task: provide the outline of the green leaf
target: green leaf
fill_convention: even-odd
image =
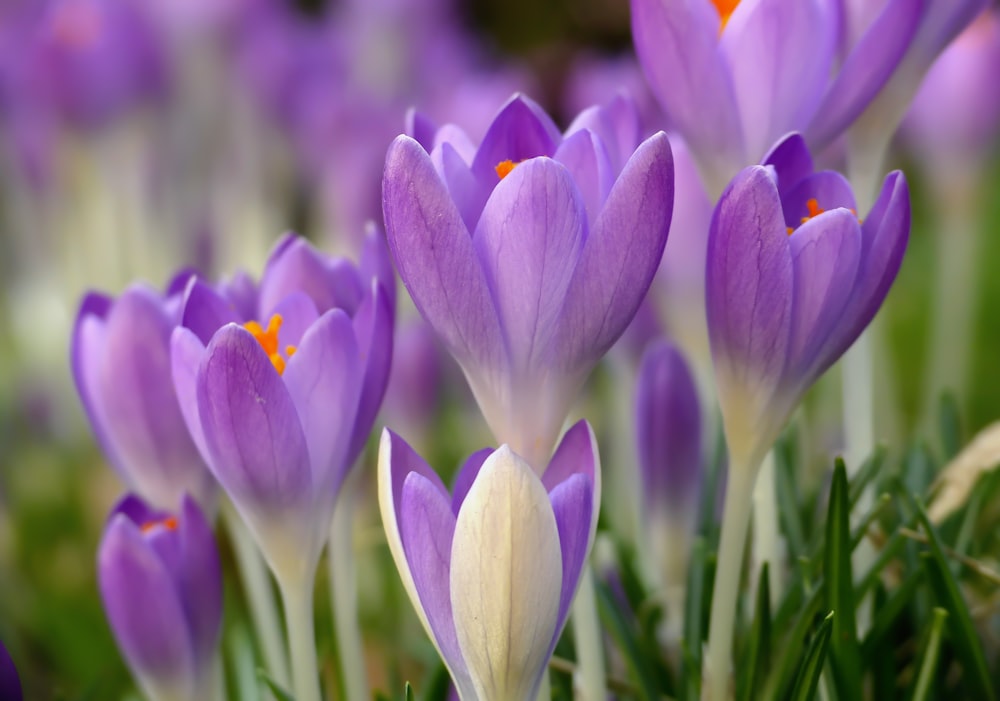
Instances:
[[[835,614],[832,610],[825,618],[809,645],[800,668],[791,694],[789,698],[793,701],[814,701],[819,681],[826,658],[826,654],[835,623]],[[861,699],[861,696],[845,698]]]
[[[919,585],[923,580],[922,570],[912,570],[902,585],[893,590],[892,594],[877,607],[872,625],[861,646],[861,659],[872,659],[876,654],[896,623],[898,618],[912,601]]]
[[[771,644],[771,626],[769,564],[765,562],[762,568],[758,585],[755,615],[746,649],[742,655],[740,668],[743,672],[743,678],[738,688],[738,701],[752,701],[758,697],[757,687],[762,687],[764,679],[770,666]]]
[[[405,701],[415,701],[415,698],[412,686],[409,682],[406,682],[405,687],[404,697]]]
[[[599,613],[607,630],[615,640],[623,657],[639,688],[640,698],[650,701],[656,701],[660,695],[655,682],[655,676],[637,639],[634,627],[617,605],[606,584],[598,582],[596,588]]]
[[[937,666],[945,620],[948,615],[946,610],[941,608],[934,608],[931,624],[918,666],[919,672],[909,696],[910,701],[928,701]]]
[[[948,625],[951,641],[964,672],[964,680],[972,693],[971,697],[985,701],[996,701],[996,696],[980,642],[964,599],[946,559],[939,538],[922,505],[906,490],[900,490],[904,498],[916,514],[917,519],[927,537],[928,551],[923,560],[934,593],[939,605],[948,611]]]
[[[445,701],[448,697],[451,686],[451,680],[446,667],[442,663],[437,665],[433,673],[424,684],[424,690],[421,696],[421,701]]]
[[[795,465],[790,455],[791,449],[787,442],[781,441],[775,446],[775,470],[776,482],[775,486],[779,510],[779,520],[788,545],[789,557],[793,560],[806,554],[806,539],[800,513],[801,500],[798,498],[797,487],[795,483]]]
[[[839,458],[835,467],[827,516],[825,559],[824,563],[827,598],[827,609],[834,611],[836,615],[832,624],[832,636],[833,644],[831,653],[835,681],[840,698],[862,699],[861,674],[861,660],[856,627],[856,618],[851,556],[852,548],[848,483],[845,465]]]
[[[783,641],[781,649],[786,650],[799,650],[804,649],[807,636],[822,608],[823,600],[823,589],[819,587],[808,593],[808,599],[801,608],[798,618],[788,638]],[[784,700],[788,698],[787,692],[796,670],[795,664],[797,660],[796,656],[792,654],[785,654],[779,656],[775,666],[768,678],[763,698],[771,701]]]
[[[295,701],[294,696],[272,679],[264,669],[258,668],[257,673],[258,678],[271,692],[277,701]]]

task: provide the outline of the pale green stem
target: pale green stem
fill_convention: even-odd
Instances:
[[[944,624],[948,614],[946,610],[941,608],[935,608],[928,640],[921,662],[920,671],[912,698],[915,701],[925,701],[929,696],[935,674],[937,670],[937,663],[940,650]]]
[[[321,701],[313,616],[313,583],[311,577],[278,579],[284,607],[292,670],[292,688],[296,701]]]
[[[230,535],[244,590],[246,594],[255,635],[262,652],[267,670],[272,679],[280,685],[288,686],[289,674],[285,647],[282,641],[280,624],[266,565],[251,535],[237,512],[228,502],[223,502],[222,514]]]
[[[572,606],[573,629],[577,658],[577,670],[574,681],[574,687],[578,692],[574,697],[586,701],[603,701],[607,695],[607,683],[601,630],[599,621],[593,571],[588,561],[581,576],[580,586]]]
[[[549,672],[547,668],[543,673],[540,683],[538,693],[536,697],[537,701],[551,701],[552,697],[551,686],[551,680]]]
[[[257,679],[253,648],[252,643],[245,629],[241,626],[230,633],[228,641],[229,658],[231,662],[232,681],[235,688],[236,698],[240,701],[261,701],[261,687]]]
[[[732,653],[741,569],[752,505],[752,494],[759,465],[736,461],[731,454],[729,466],[729,474],[721,526],[721,533],[711,606],[709,634],[705,659],[704,688],[703,698],[709,701],[726,701],[730,696],[730,672],[732,665]]]
[[[355,478],[349,477],[343,487],[334,510],[329,537],[329,551],[328,555],[330,591],[335,633],[340,660],[340,670],[345,696],[348,701],[362,700],[369,698],[366,669],[363,652],[363,641],[358,621],[356,568],[353,533],[353,523],[355,496]]]
[[[775,477],[775,458],[773,448],[764,459],[753,493],[753,525],[752,534],[753,576],[750,582],[753,600],[760,578],[760,573],[765,563],[769,563],[769,578],[770,600],[772,608],[776,608],[780,600],[783,587],[783,545],[780,532],[778,507],[776,498]]]

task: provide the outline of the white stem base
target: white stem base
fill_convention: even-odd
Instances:
[[[313,588],[311,579],[307,578],[302,581],[279,581],[284,606],[292,670],[292,687],[296,701],[321,701],[314,629],[312,592]]]
[[[588,562],[582,574],[580,586],[572,606],[574,639],[577,656],[577,671],[574,677],[575,698],[585,701],[603,701],[607,695],[606,675],[601,628],[599,621],[593,571]]]
[[[755,600],[761,572],[765,563],[769,564],[769,578],[770,604],[774,610],[780,602],[783,585],[783,576],[784,544],[780,533],[779,518],[775,484],[775,460],[774,451],[770,450],[764,460],[753,493],[753,525],[752,534],[753,574],[750,582],[751,600]]]
[[[363,649],[363,641],[357,618],[357,588],[353,528],[355,493],[355,480],[349,477],[342,490],[334,511],[329,538],[328,562],[331,603],[340,662],[340,672],[347,701],[363,701],[370,698]]]

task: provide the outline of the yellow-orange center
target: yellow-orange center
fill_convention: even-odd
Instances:
[[[720,17],[720,34],[722,33],[730,17],[740,2],[740,0],[712,0],[713,3]]]
[[[517,164],[508,158],[507,160],[502,161],[495,166],[495,170],[498,176],[502,180],[513,170]]]
[[[279,314],[274,314],[270,319],[265,329],[257,321],[251,321],[244,324],[244,328],[251,333],[267,354],[271,362],[279,374],[283,374],[286,366],[286,357],[291,357],[297,350],[295,346],[290,345],[286,346],[284,356],[279,351],[278,334],[284,318]]]
[[[813,218],[825,212],[826,210],[820,207],[817,198],[811,198],[805,203],[809,214],[801,218],[800,224],[804,224]],[[787,227],[787,232],[789,236],[796,230],[792,227]],[[850,211],[856,216],[856,210],[852,209]],[[858,218],[858,223],[861,224],[862,220]]]
[[[141,525],[140,529],[143,534],[147,533],[158,527],[162,527],[170,531],[176,530],[178,526],[178,522],[176,518],[172,516],[169,516],[163,519],[145,522]]]

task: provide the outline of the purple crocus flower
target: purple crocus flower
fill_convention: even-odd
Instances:
[[[910,220],[909,194],[905,179],[899,171],[888,175],[872,210],[860,221],[851,188],[842,176],[832,171],[813,172],[813,162],[802,138],[793,134],[774,148],[762,165],[744,169],[731,183],[717,205],[709,233],[706,292],[709,333],[721,407],[733,469],[755,469],[807,388],[847,350],[876,314],[899,269],[908,239]]]
[[[633,151],[639,127],[633,110],[586,112],[570,131],[561,136],[550,118],[531,100],[517,94],[500,110],[478,149],[453,125],[437,130],[430,153],[411,137],[399,136],[388,149],[383,186],[383,203],[389,245],[399,273],[417,307],[462,367],[493,434],[539,469],[544,466],[569,407],[590,370],[626,328],[648,288],[662,255],[672,210],[674,169],[666,135],[657,133]]]
[[[222,579],[220,563],[212,531],[194,500],[184,497],[179,512],[174,514],[154,509],[135,496],[127,496],[114,508],[99,547],[98,560],[99,587],[107,616],[120,650],[139,685],[150,699],[201,699],[213,697],[212,673],[222,616]]]
[[[302,579],[313,572],[329,528],[330,515],[340,487],[350,467],[362,449],[384,394],[392,351],[392,303],[380,279],[380,265],[367,258],[359,269],[346,260],[325,258],[304,240],[290,235],[278,243],[269,260],[257,290],[255,314],[247,319],[229,300],[232,296],[195,279],[188,284],[182,310],[182,326],[174,331],[172,341],[172,372],[184,419],[201,454],[246,521],[275,572]]]
[[[714,197],[741,165],[756,162],[771,144],[788,131],[806,131],[814,148],[822,148],[839,135],[869,104],[899,64],[918,26],[923,2],[911,0],[888,0],[869,26],[842,51],[839,0],[632,0],[632,26],[638,57],[671,125],[683,135],[698,159],[705,183]]]
[[[16,666],[2,642],[0,642],[0,699],[7,701],[22,701],[23,696],[22,689]]]
[[[71,362],[78,393],[92,427],[105,454],[128,488],[159,509],[173,509],[185,493],[192,495],[206,512],[213,512],[216,493],[215,483],[190,436],[179,406],[171,375],[170,344],[171,331],[180,321],[180,298],[187,275],[179,275],[163,295],[144,285],[132,285],[117,300],[98,293],[87,293],[80,306],[72,335]]]
[[[410,599],[447,667],[462,699],[533,699],[566,619],[595,535],[600,495],[600,466],[595,437],[586,422],[579,422],[567,432],[540,479],[525,460],[505,445],[497,450],[483,449],[469,457],[458,476],[451,495],[436,474],[399,436],[384,430],[379,453],[378,484],[380,508],[390,548]]]

